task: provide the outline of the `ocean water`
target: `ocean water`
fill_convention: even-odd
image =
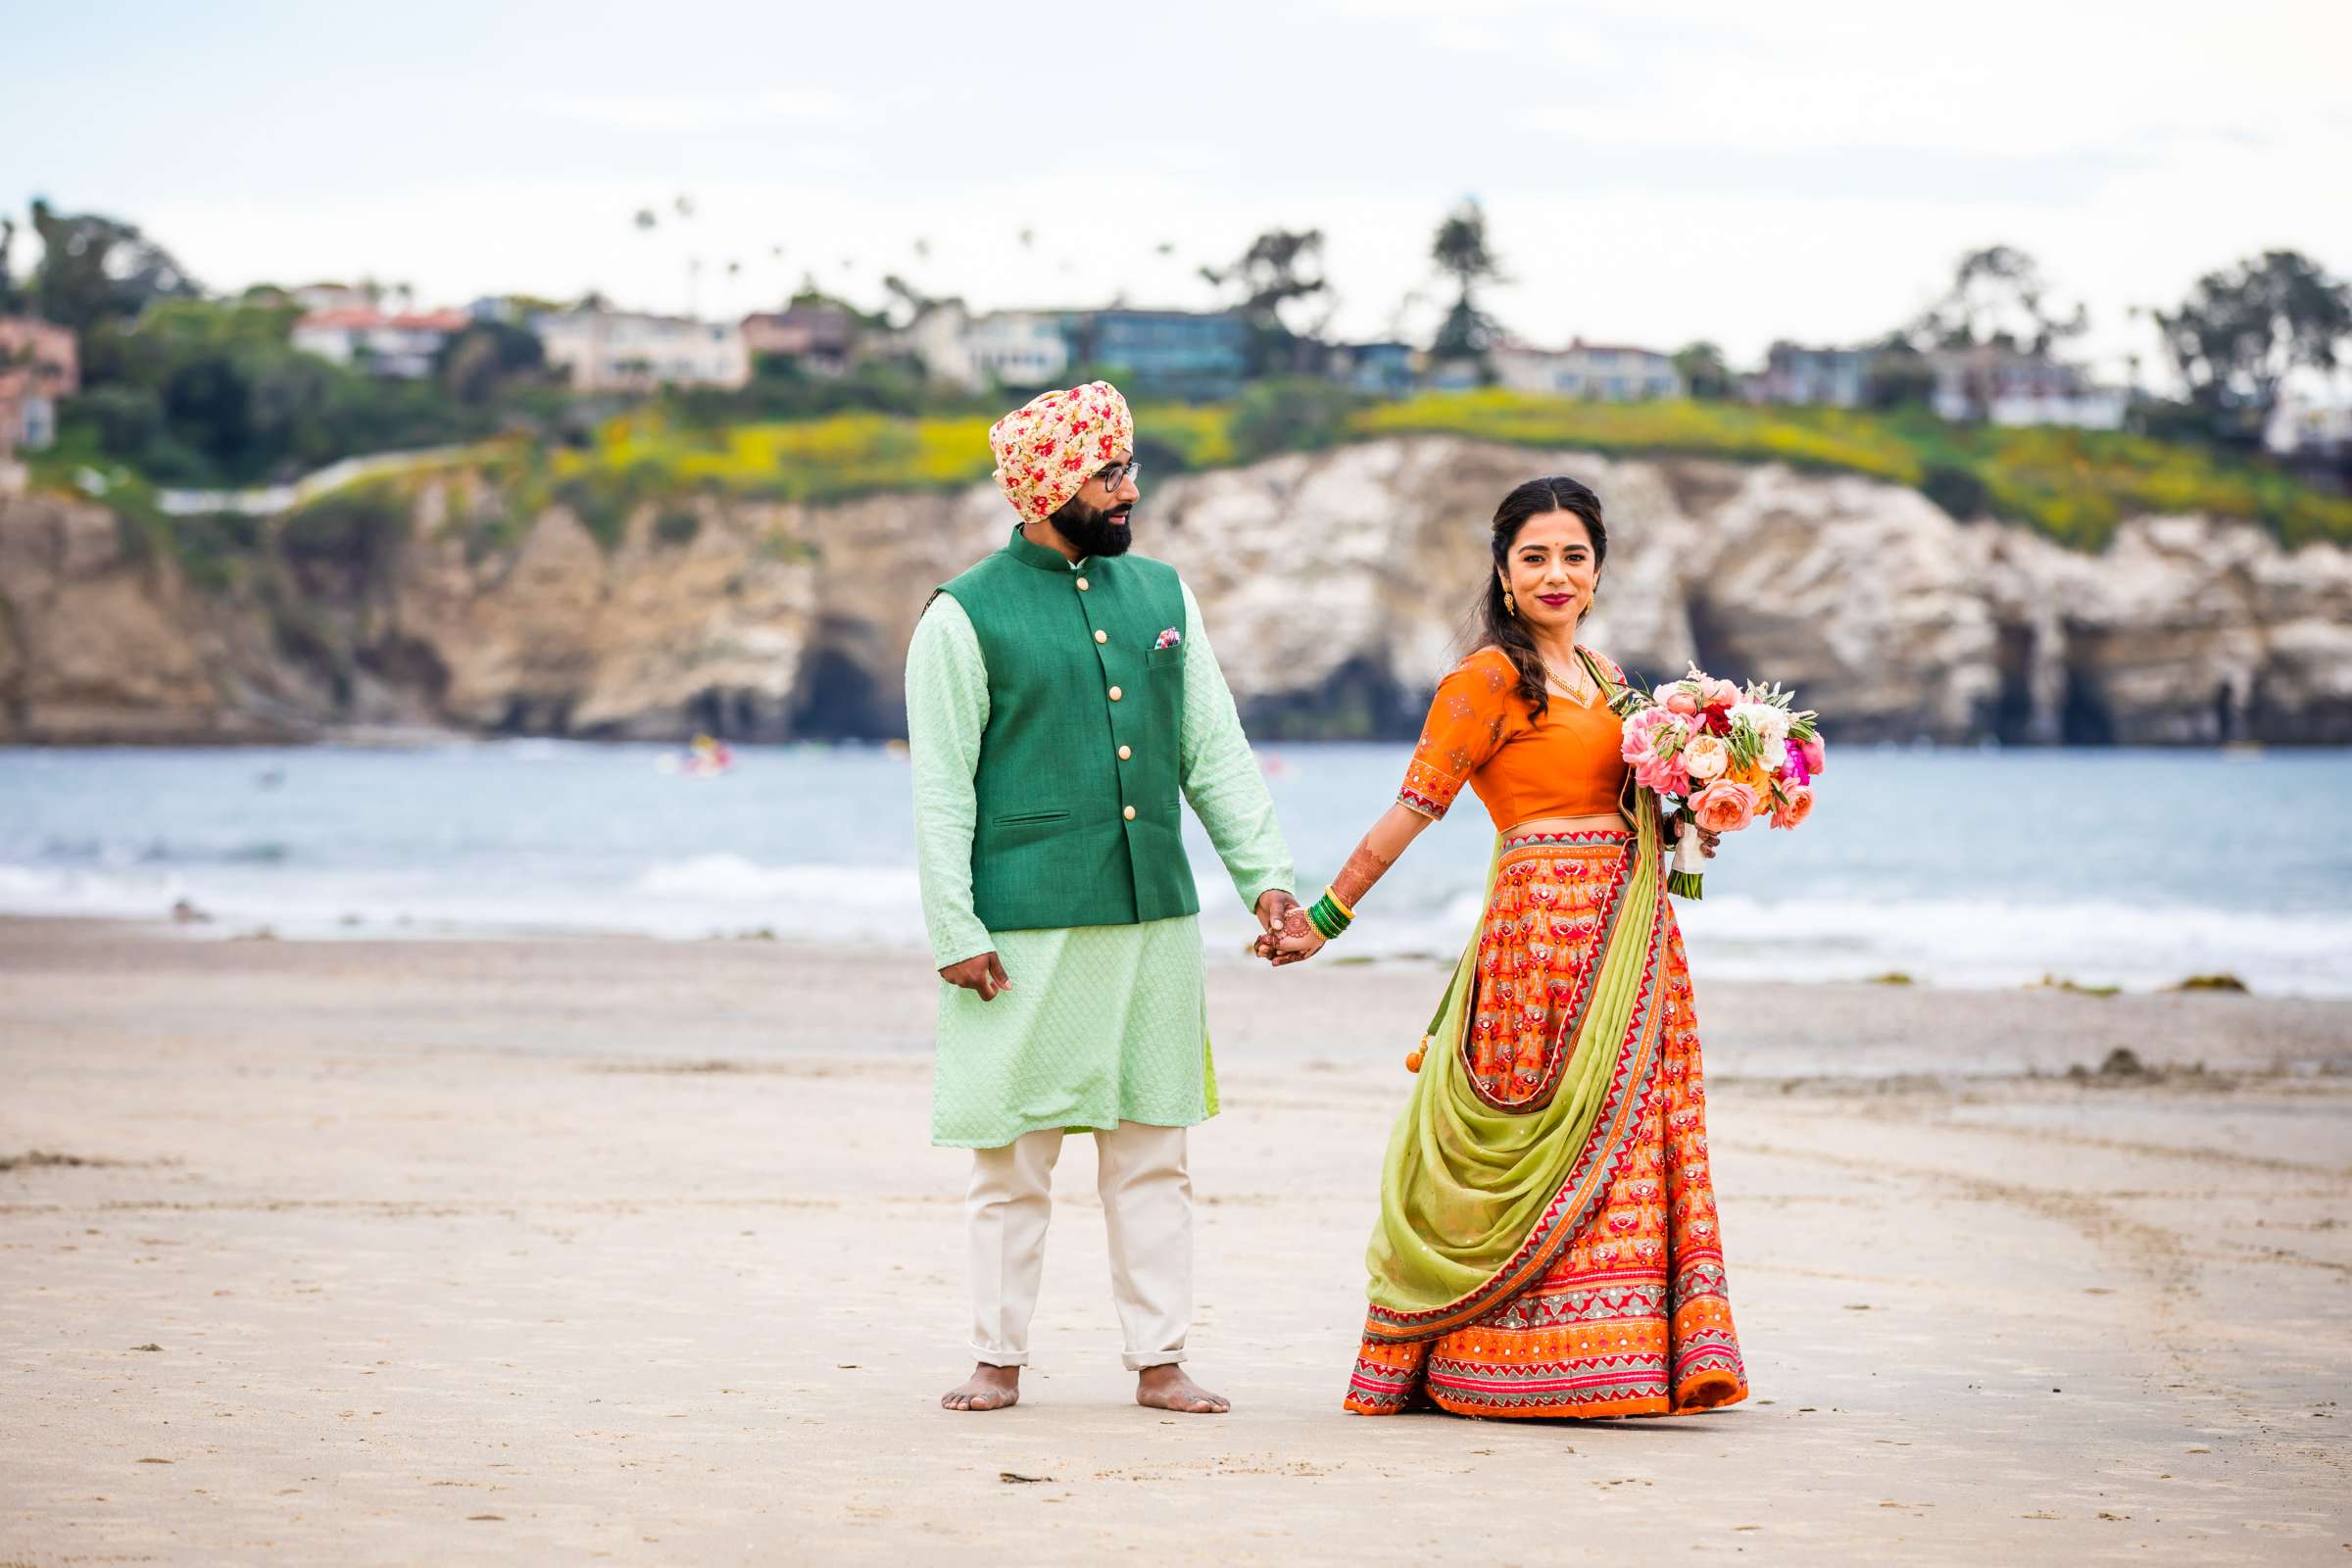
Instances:
[[[529,740],[412,749],[0,750],[0,912],[161,916],[183,899],[216,917],[191,935],[225,935],[267,924],[283,936],[493,935],[555,930],[627,931],[682,939],[768,930],[779,937],[922,946],[904,756],[875,747],[744,748],[732,772],[705,779],[663,770],[664,749]],[[1709,976],[1862,979],[1896,969],[1943,986],[2014,986],[2051,975],[2084,984],[2155,989],[2194,973],[2233,972],[2262,993],[2352,996],[2352,843],[2334,814],[2352,798],[2352,752],[1955,751],[1834,749],[1813,820],[1795,833],[1752,829],[1727,839],[1701,903],[1679,906],[1693,961]],[[1470,928],[1492,840],[1483,810],[1466,795],[1369,899],[1345,948],[1371,956],[1457,954]],[[1393,745],[1267,745],[1258,754],[1308,891],[1320,888],[1396,789],[1407,749]],[[1188,824],[1212,957],[1236,959],[1252,931],[1198,824]]]

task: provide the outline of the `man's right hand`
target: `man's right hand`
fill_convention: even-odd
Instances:
[[[1011,984],[995,952],[991,951],[941,969],[938,973],[950,984],[976,992],[983,1002],[993,1001],[998,992],[1010,989]]]

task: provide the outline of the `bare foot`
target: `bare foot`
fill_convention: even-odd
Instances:
[[[978,1363],[972,1377],[941,1397],[942,1408],[958,1411],[991,1411],[1009,1407],[1018,1401],[1019,1367]]]
[[[1166,1363],[1139,1371],[1136,1397],[1140,1405],[1184,1413],[1226,1413],[1230,1408],[1230,1402],[1222,1396],[1201,1389],[1185,1375],[1180,1363]]]

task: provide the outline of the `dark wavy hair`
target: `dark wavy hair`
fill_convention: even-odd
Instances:
[[[1473,613],[1473,624],[1481,645],[1498,645],[1509,658],[1519,675],[1519,691],[1539,720],[1548,711],[1544,664],[1525,621],[1505,609],[1503,578],[1508,576],[1508,556],[1525,524],[1534,517],[1568,511],[1583,520],[1591,538],[1596,572],[1605,563],[1608,542],[1599,498],[1590,487],[1572,478],[1556,475],[1528,480],[1512,489],[1499,504],[1493,517],[1491,548],[1493,566]]]

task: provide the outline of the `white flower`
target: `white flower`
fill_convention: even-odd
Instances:
[[[1721,775],[1731,763],[1730,751],[1718,737],[1701,733],[1690,741],[1681,754],[1685,768],[1693,780],[1702,783]]]
[[[1730,709],[1729,717],[1735,725],[1742,723],[1762,742],[1786,741],[1789,730],[1790,717],[1787,710],[1773,704],[1760,702],[1742,702]]]

